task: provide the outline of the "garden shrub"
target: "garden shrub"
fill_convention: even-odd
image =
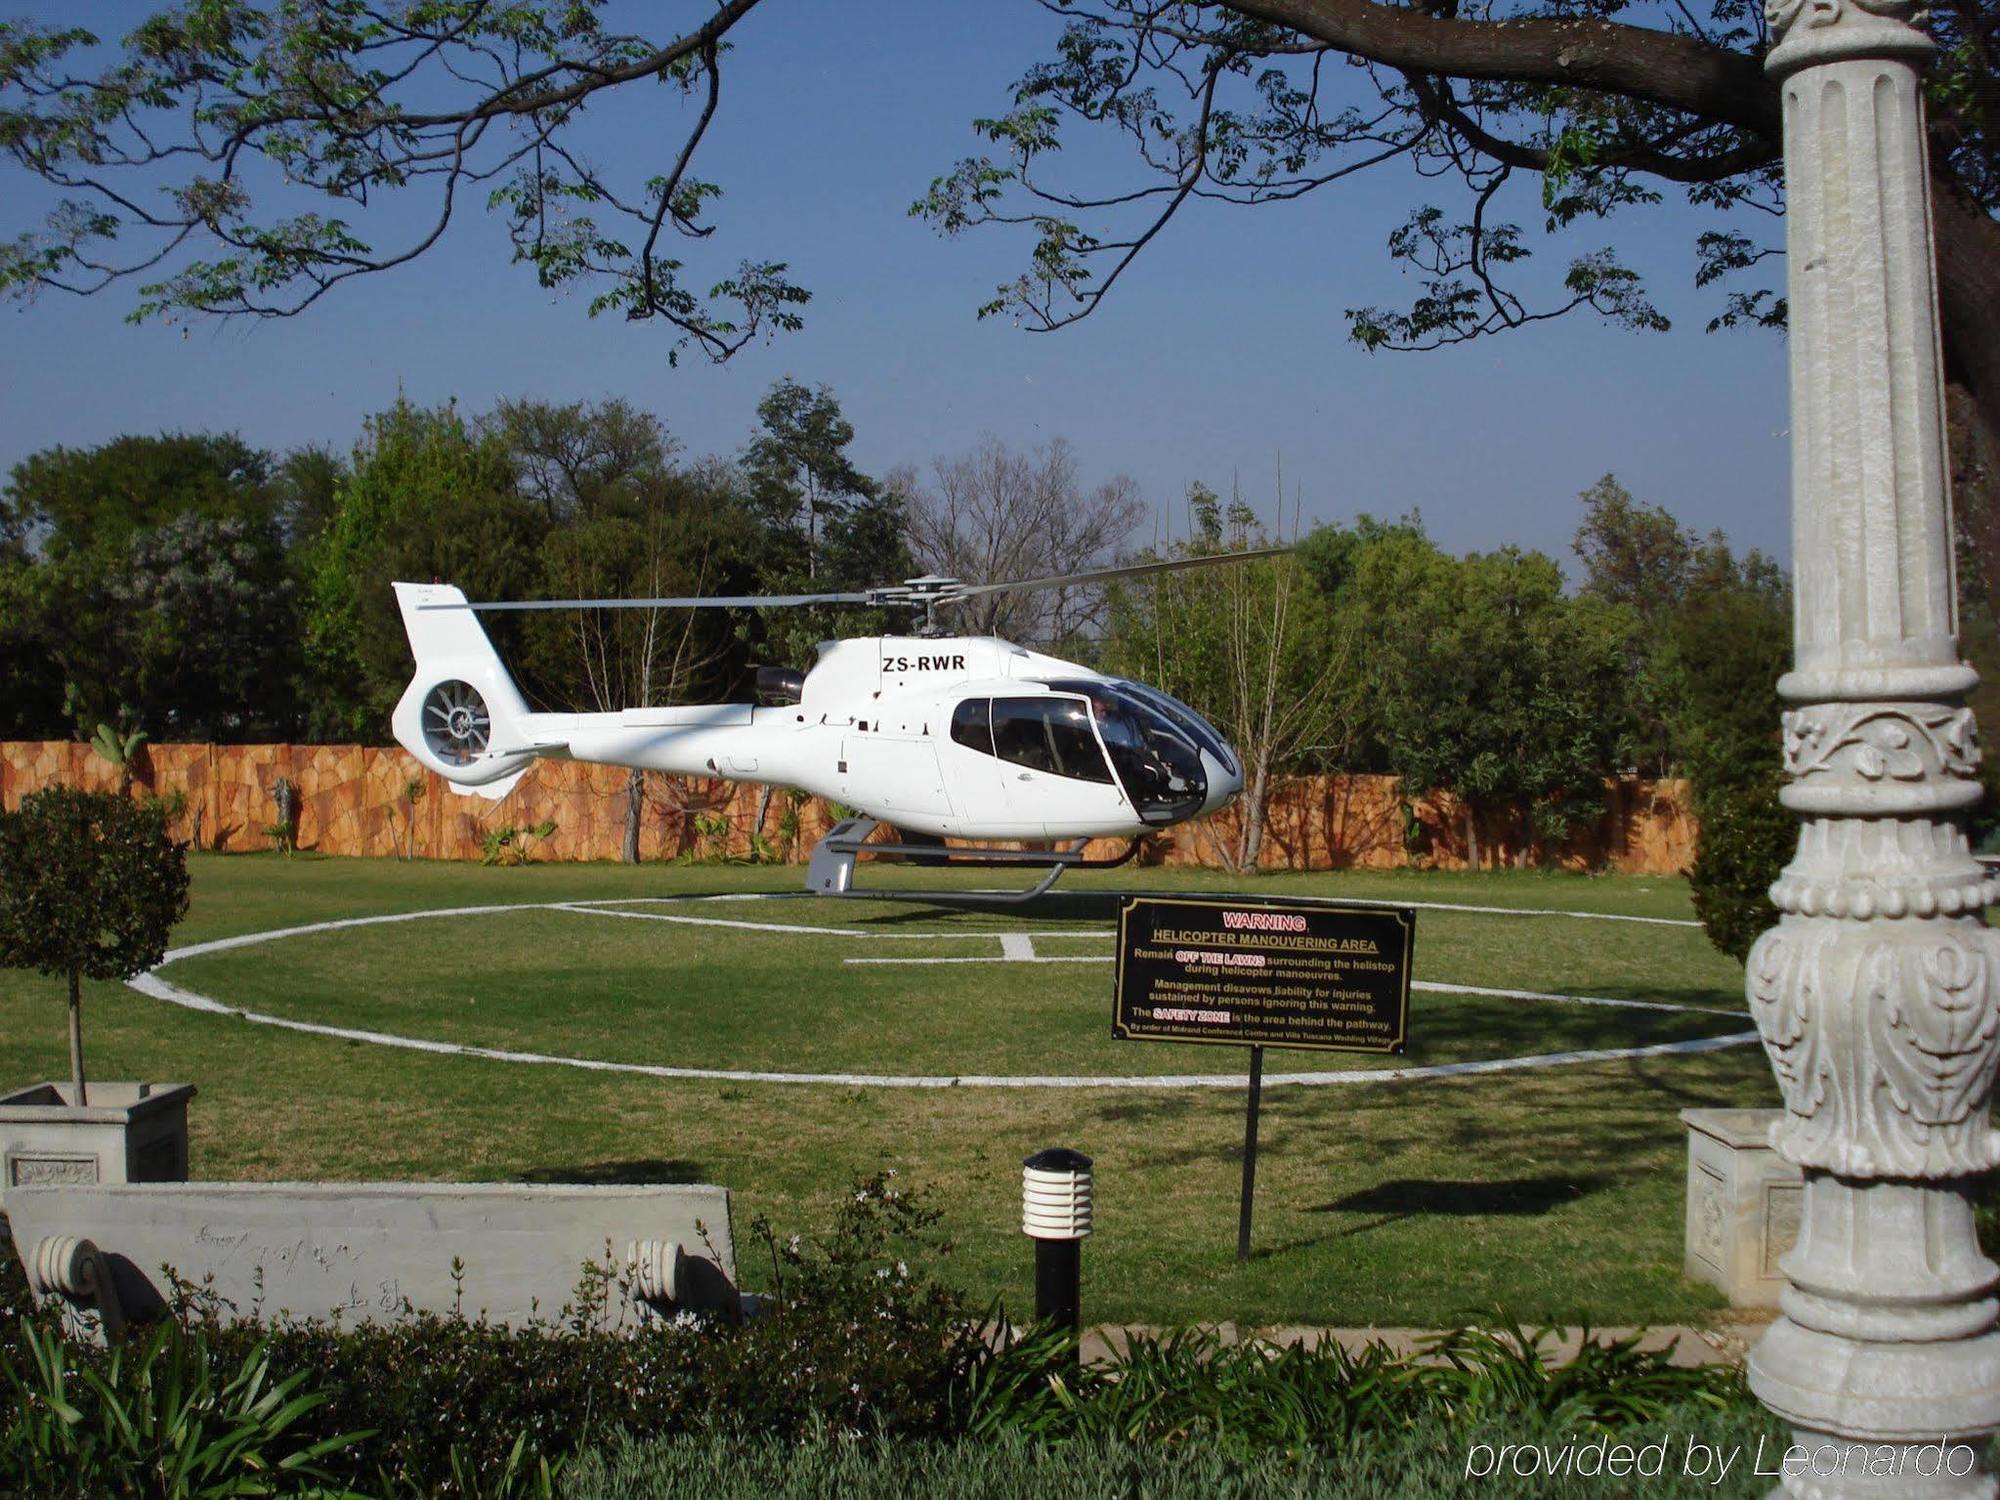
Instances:
[[[1516,1442],[1527,1434],[1623,1430],[1693,1414],[1719,1422],[1751,1408],[1734,1369],[1681,1369],[1629,1339],[1591,1344],[1570,1364],[1551,1363],[1542,1333],[1460,1331],[1413,1359],[1384,1349],[1236,1347],[1200,1331],[1134,1339],[1119,1360],[1079,1366],[1074,1334],[1048,1329],[987,1343],[959,1293],[907,1271],[918,1246],[936,1255],[936,1214],[886,1174],[855,1185],[828,1235],[781,1239],[759,1221],[745,1243],[768,1260],[772,1289],[763,1314],[746,1322],[685,1314],[619,1333],[595,1329],[609,1273],[587,1275],[573,1304],[539,1325],[513,1328],[455,1315],[415,1315],[395,1324],[223,1321],[198,1288],[179,1300],[180,1321],[130,1340],[123,1352],[67,1345],[67,1389],[84,1433],[109,1432],[112,1411],[158,1410],[167,1390],[200,1391],[220,1432],[236,1394],[284,1393],[240,1427],[239,1446],[273,1466],[298,1453],[291,1479],[323,1469],[330,1484],[377,1496],[616,1500],[644,1495],[1138,1493],[1379,1494],[1412,1463],[1445,1482],[1463,1462],[1463,1433],[1505,1427]],[[0,1433],[15,1435],[46,1327],[12,1316],[0,1383]],[[103,1495],[184,1493],[150,1487],[143,1445],[98,1444],[87,1472]],[[0,1494],[43,1495],[53,1460],[21,1452],[0,1443]],[[11,1256],[0,1299],[13,1314],[25,1297]],[[132,1379],[140,1368],[182,1371],[181,1381]],[[1375,1487],[1340,1488],[1372,1472]]]
[[[563,1492],[569,1500],[842,1500],[1038,1500],[1047,1496],[1145,1496],[1147,1500],[1205,1500],[1222,1494],[1246,1500],[1428,1500],[1445,1497],[1485,1500],[1597,1500],[1629,1491],[1607,1478],[1467,1474],[1468,1456],[1474,1444],[1594,1441],[1585,1434],[1558,1430],[1531,1433],[1506,1415],[1466,1421],[1434,1414],[1400,1428],[1366,1433],[1294,1453],[1279,1448],[1234,1452],[1206,1441],[1172,1445],[1105,1435],[1055,1445],[1012,1431],[985,1441],[884,1441],[822,1432],[796,1442],[680,1437],[647,1442],[625,1437],[582,1455],[566,1476]],[[1663,1477],[1640,1481],[1647,1500],[1690,1500],[1698,1495],[1744,1500],[1762,1496],[1771,1484],[1768,1469],[1787,1437],[1782,1423],[1741,1393],[1720,1409],[1701,1403],[1668,1407],[1652,1422],[1619,1430],[1616,1440],[1639,1448],[1666,1442]],[[1689,1441],[1738,1455],[1725,1483],[1684,1473]],[[1766,1441],[1764,1477],[1749,1474],[1760,1438]]]
[[[261,1342],[234,1359],[217,1357],[201,1334],[168,1320],[100,1351],[75,1349],[55,1326],[24,1325],[11,1357],[0,1370],[12,1398],[5,1426],[0,1428],[0,1479],[20,1494],[42,1500],[197,1500],[265,1494],[346,1496],[319,1463],[356,1446],[366,1434],[352,1431],[313,1437],[305,1420],[325,1398],[305,1388],[309,1371],[278,1374]]]
[[[1642,1349],[1638,1337],[1585,1341],[1574,1359],[1560,1363],[1549,1358],[1552,1331],[1462,1329],[1433,1340],[1413,1359],[1376,1342],[1351,1351],[1330,1339],[1316,1348],[1226,1344],[1208,1330],[1184,1330],[1159,1337],[1134,1335],[1118,1360],[1078,1366],[1072,1334],[1054,1331],[1031,1336],[981,1361],[964,1382],[959,1416],[962,1431],[979,1438],[1012,1431],[1044,1441],[1119,1439],[1172,1443],[1194,1440],[1241,1455],[1273,1448],[1298,1453],[1436,1418],[1463,1422],[1501,1415],[1530,1430],[1606,1431],[1649,1421],[1686,1402],[1721,1410],[1742,1393],[1741,1374],[1727,1366],[1677,1367],[1665,1352]]]
[[[945,1432],[958,1386],[978,1349],[964,1302],[952,1289],[908,1272],[909,1261],[950,1248],[933,1239],[936,1213],[886,1173],[855,1184],[827,1236],[780,1240],[761,1219],[745,1244],[769,1257],[775,1286],[762,1315],[743,1323],[688,1313],[623,1332],[594,1331],[595,1316],[611,1280],[601,1269],[585,1277],[572,1303],[544,1323],[515,1328],[463,1316],[420,1314],[389,1324],[342,1326],[326,1321],[220,1323],[196,1293],[184,1310],[220,1354],[231,1358],[264,1341],[278,1370],[310,1370],[325,1402],[304,1421],[320,1437],[363,1426],[380,1430],[369,1444],[341,1457],[340,1478],[364,1488],[398,1483],[442,1486],[440,1494],[483,1493],[508,1467],[518,1440],[527,1459],[561,1457],[620,1428],[647,1435],[711,1431],[792,1436],[827,1427],[908,1435]],[[454,1463],[468,1483],[453,1482]]]
[[[1776,924],[1779,915],[1768,893],[1796,848],[1799,830],[1798,819],[1778,802],[1776,781],[1765,780],[1703,797],[1700,808],[1701,832],[1697,854],[1689,872],[1691,901],[1714,947],[1743,962],[1758,935]]]

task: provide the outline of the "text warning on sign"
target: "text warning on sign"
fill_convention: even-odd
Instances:
[[[1414,912],[1403,908],[1341,906],[1295,901],[1134,897],[1122,905],[1113,1023],[1114,1038],[1398,1054],[1405,1050]]]

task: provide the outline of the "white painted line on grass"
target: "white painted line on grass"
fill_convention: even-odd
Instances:
[[[1563,909],[1501,906],[1394,898],[1354,897],[1354,903],[1361,906],[1393,906],[1466,913],[1532,917],[1559,917],[1699,929],[1699,920]],[[809,891],[753,893],[725,893],[705,895],[611,898],[573,904],[600,906],[617,904],[690,903],[717,901],[786,901],[822,898]],[[1018,893],[981,889],[952,890],[940,894],[1004,897]],[[926,905],[924,893],[912,890],[907,893],[910,905]],[[1221,900],[1232,893],[1195,891],[1187,893],[1195,896],[1212,895]],[[1284,900],[1284,893],[1277,893],[1272,899]],[[1094,934],[1059,934],[1065,936]]]
[[[352,928],[429,919],[543,909],[550,903],[516,903],[512,904],[473,906],[378,915],[321,922],[246,934],[208,941],[168,951],[158,967],[184,959],[293,937]]]
[[[904,966],[968,964],[1108,964],[1114,960],[1108,955],[1048,956],[1029,954],[1021,956],[940,956],[905,958],[848,958],[841,961],[847,965],[881,965]]]
[[[1510,907],[1414,900],[1394,900],[1386,899],[1373,904],[1459,912],[1542,917],[1561,917],[1689,928],[1700,928],[1699,920],[1665,918],[1636,915],[1572,910]]]
[[[1411,989],[1429,992],[1675,1012],[1688,1012],[1733,1017],[1744,1017],[1744,1011],[1667,1002],[1610,997],[1585,996],[1506,988],[1494,988],[1439,982],[1412,980]],[[1112,964],[1112,955],[1048,956],[1033,955],[1018,957],[1000,956],[850,957],[841,961],[848,966],[893,966],[1025,963],[1081,963]]]
[[[547,904],[547,909],[624,919],[807,935],[893,940],[954,940],[1007,938],[1022,936],[997,929],[972,929],[925,931],[883,931],[861,928],[815,926],[658,913],[611,910],[612,903],[565,902]],[[1069,938],[1110,938],[1116,935],[1107,929],[1039,932],[1033,936]],[[635,898],[662,902],[678,898]]]
[[[1152,1089],[1237,1088],[1246,1082],[1241,1074],[1044,1076],[817,1073],[687,1067],[608,1061],[485,1047],[291,1019],[236,1007],[160,978],[159,970],[184,959],[305,935],[437,918],[549,910],[811,935],[936,939],[999,938],[1006,952],[998,958],[847,959],[846,963],[1110,962],[1105,955],[1051,956],[1033,955],[1030,935],[992,931],[897,933],[610,911],[602,904],[551,902],[483,905],[384,914],[306,924],[206,941],[169,951],[159,966],[126,982],[135,992],[191,1010],[314,1036],[446,1056],[672,1079],[926,1089],[959,1087]],[[1755,1043],[1760,1035],[1755,1031],[1627,1048],[1585,1050],[1420,1066],[1266,1075],[1265,1084],[1312,1087],[1406,1081],[1712,1052]],[[1413,981],[1413,988],[1524,999],[1735,1015],[1740,1013],[1653,1002],[1570,996]],[[1106,931],[1035,934],[1068,937],[1109,937]],[[1463,907],[1454,909],[1518,913],[1519,909]],[[1603,914],[1546,912],[1529,914],[1595,917]],[[656,902],[701,898],[622,898]],[[1013,956],[1024,945],[1032,956]]]
[[[670,1079],[916,1089],[967,1087],[1019,1089],[1137,1089],[1238,1088],[1245,1085],[1245,1074],[1121,1076],[888,1075],[856,1073],[809,1073],[681,1067],[587,1059],[485,1047],[300,1021],[234,1007],[166,982],[150,971],[127,981],[139,993],[185,1008],[308,1035],[455,1057]],[[1756,1042],[1760,1034],[1751,1032],[1640,1047],[1569,1052],[1414,1067],[1264,1075],[1263,1084],[1312,1087],[1406,1081],[1717,1051]]]

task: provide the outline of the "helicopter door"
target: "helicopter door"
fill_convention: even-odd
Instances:
[[[991,700],[984,695],[959,701],[953,712],[948,737],[937,741],[937,751],[945,771],[960,826],[959,832],[969,838],[1039,838],[1044,836],[1039,821],[1017,821],[1001,779],[1010,770],[995,758],[991,722]]]
[[[991,733],[1011,822],[1034,826],[1042,836],[1062,838],[1117,823],[1124,806],[1092,727],[1088,706],[1080,697],[1042,696],[991,700]]]
[[[899,812],[928,820],[949,819],[952,811],[936,754],[929,739],[909,740],[876,733],[850,733],[843,736],[842,761],[850,770],[842,782],[845,799],[885,812],[892,823]]]

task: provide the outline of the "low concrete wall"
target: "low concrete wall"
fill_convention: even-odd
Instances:
[[[614,1273],[592,1318],[601,1327],[627,1326],[672,1308],[733,1308],[735,1272],[727,1190],[711,1186],[578,1186],[376,1183],[212,1183],[16,1187],[6,1210],[17,1247],[37,1291],[63,1290],[40,1282],[70,1260],[64,1240],[89,1240],[107,1265],[124,1318],[142,1320],[159,1314],[174,1291],[167,1271],[216,1299],[221,1315],[393,1321],[411,1309],[486,1318],[511,1325],[558,1320],[597,1266]]]
[[[478,860],[489,831],[554,822],[554,832],[534,845],[534,857],[553,861],[620,859],[628,807],[626,770],[564,761],[540,761],[501,802],[457,795],[398,747],[162,744],[145,747],[137,771],[138,787],[181,802],[178,831],[206,848],[238,852],[270,849],[277,781],[288,778],[299,790],[300,847],[328,854]],[[1261,869],[1466,868],[1463,812],[1450,797],[1424,796],[1413,802],[1419,836],[1408,841],[1399,780],[1374,774],[1283,778],[1270,799]],[[749,854],[756,838],[773,859],[799,863],[837,819],[823,801],[757,785],[646,774],[639,850],[644,860]],[[1692,859],[1696,830],[1685,782],[1620,780],[1607,783],[1607,813],[1594,828],[1543,855],[1568,868],[1608,868],[1627,873],[1677,875]],[[115,789],[119,773],[82,743],[0,741],[0,805],[11,809],[29,792],[57,783]],[[1214,868],[1236,828],[1234,808],[1212,820],[1175,827],[1147,855],[1150,863]],[[1486,864],[1511,862],[1515,852],[1505,830],[1493,829],[1481,844]],[[1092,856],[1117,852],[1106,842]]]

